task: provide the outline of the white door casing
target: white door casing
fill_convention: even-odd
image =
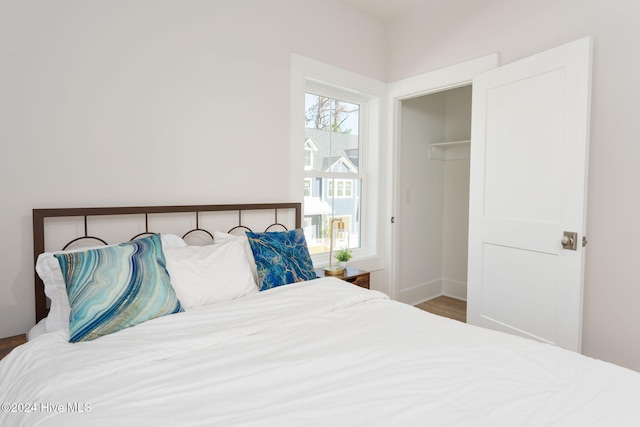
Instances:
[[[389,188],[392,192],[388,199],[393,200],[393,208],[389,213],[389,217],[394,217],[394,223],[387,228],[388,232],[387,239],[392,243],[387,246],[386,258],[390,260],[389,274],[387,279],[390,284],[389,293],[390,297],[397,300],[401,299],[400,290],[400,260],[398,256],[401,244],[410,244],[410,242],[401,242],[398,235],[398,228],[403,220],[403,190],[401,186],[400,162],[403,139],[401,132],[401,122],[402,102],[409,99],[450,89],[470,84],[475,76],[498,67],[498,55],[494,53],[478,58],[390,83],[387,87],[387,107],[388,115],[387,140],[392,141],[383,157],[389,160],[388,169],[389,173],[387,179],[394,184]],[[419,299],[424,295],[418,294],[414,297]]]
[[[586,194],[590,100],[592,39],[587,37],[481,74],[473,79],[472,131],[470,187],[469,252],[467,302],[467,322],[473,324],[543,341],[576,351],[581,350],[584,249],[581,243],[586,231]],[[578,245],[575,251],[563,249],[561,242],[563,231],[578,232]]]

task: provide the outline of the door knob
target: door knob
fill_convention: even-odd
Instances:
[[[572,232],[564,231],[562,237],[561,242],[563,249],[572,250],[576,250],[577,248],[577,234],[576,232]]]

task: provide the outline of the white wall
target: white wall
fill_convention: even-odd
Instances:
[[[399,215],[398,231],[400,240],[399,263],[399,282],[400,300],[409,303],[421,302],[441,292],[442,262],[442,234],[444,186],[442,161],[429,159],[429,143],[444,141],[446,104],[444,92],[431,95],[402,101],[402,130],[399,171],[401,178],[402,203]]]
[[[443,240],[442,244],[443,256],[442,274],[443,280],[443,294],[461,299],[466,300],[468,248],[469,196],[470,162],[468,155],[464,158],[445,160],[444,164],[443,232]],[[446,141],[456,141],[469,140],[471,133],[471,85],[446,91],[446,114],[445,129]]]
[[[400,151],[401,202],[399,216],[399,281],[400,301],[415,304],[443,294],[466,300],[468,230],[469,164],[468,149],[466,158],[442,160],[429,156],[430,144],[466,140],[470,139],[471,115],[471,86],[466,86],[402,101]]]
[[[594,35],[594,49],[591,138],[588,204],[588,240],[585,282],[583,348],[585,354],[640,370],[640,282],[637,266],[640,259],[640,228],[636,226],[640,213],[640,191],[636,188],[640,178],[640,146],[637,136],[639,86],[636,81],[640,73],[640,58],[637,48],[640,44],[640,3],[636,0],[618,0],[614,2],[603,0],[494,0],[479,2],[475,0],[449,0],[389,24],[388,64],[387,81],[393,81],[495,52],[501,53],[501,63],[507,63],[587,35]]]
[[[290,54],[294,52],[378,79],[383,79],[386,67],[383,56],[384,25],[337,1],[292,0],[236,0],[232,1],[190,0],[72,0],[2,0],[0,8],[0,236],[0,338],[26,332],[34,324],[31,209],[54,207],[293,201],[289,184],[289,118]]]

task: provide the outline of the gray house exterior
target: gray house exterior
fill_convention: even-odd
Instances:
[[[349,233],[349,248],[359,247],[360,237],[360,220],[361,188],[362,182],[356,175],[360,169],[360,155],[358,135],[347,134],[307,128],[305,138],[305,178],[304,219],[305,236],[311,252],[316,253],[328,251],[328,232],[329,222],[332,217],[342,218]],[[333,173],[329,178],[325,173]]]

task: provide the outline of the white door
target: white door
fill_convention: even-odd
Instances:
[[[586,228],[586,184],[590,98],[591,38],[585,38],[501,67],[474,78],[470,184],[470,200],[467,322],[473,324],[540,340],[576,351],[581,349],[582,300],[584,251],[582,241]],[[563,249],[563,231],[577,232],[575,250]]]

